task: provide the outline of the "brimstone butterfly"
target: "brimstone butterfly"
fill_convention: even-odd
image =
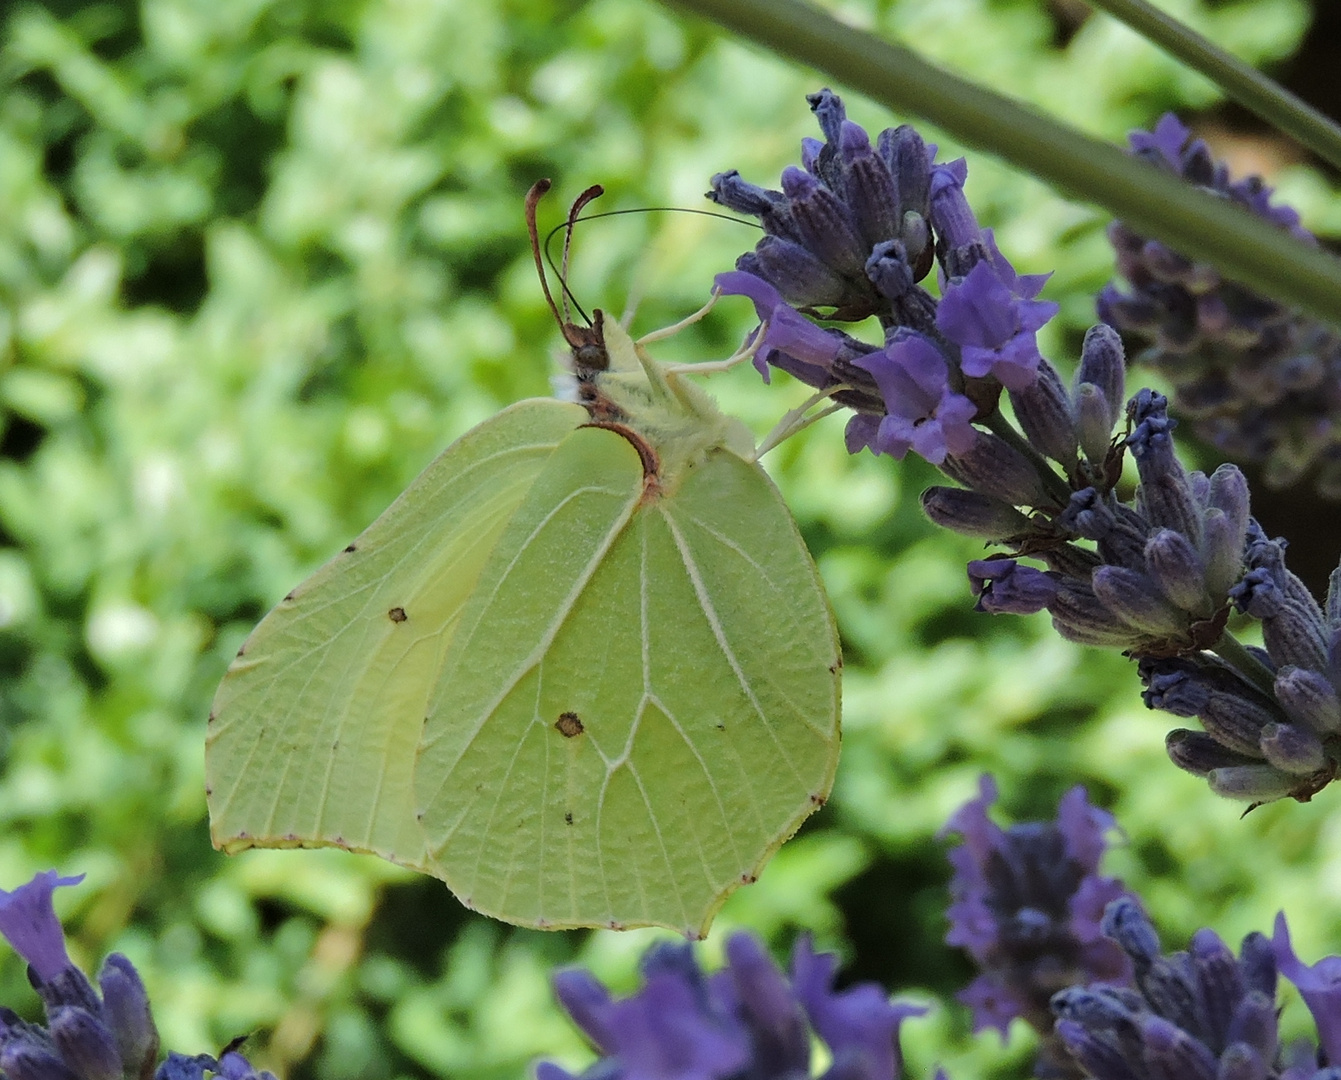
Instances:
[[[465,905],[509,922],[540,927],[661,925],[701,937],[728,892],[754,875],[830,791],[838,755],[840,654],[835,624],[815,566],[776,488],[758,464],[749,432],[597,310],[588,329],[566,323],[580,402],[523,400],[472,430],[444,451],[368,529],[270,612],[243,645],[217,692],[210,718],[206,766],[212,837],[219,848],[334,846],[377,855],[443,879]],[[533,212],[546,183],[528,197],[528,222],[539,261]]]

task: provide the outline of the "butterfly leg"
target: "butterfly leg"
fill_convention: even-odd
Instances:
[[[800,405],[786,413],[759,445],[755,453],[756,460],[788,438],[798,433],[817,421],[844,407],[836,403],[808,416],[806,414],[815,406],[838,393],[852,388],[847,384],[840,384],[815,393]]]
[[[767,331],[767,322],[759,326],[746,340],[740,349],[727,358],[717,361],[663,365],[663,371],[668,375],[679,375],[684,374],[707,375],[725,371],[754,358],[762,344]]]
[[[638,339],[637,344],[641,346],[670,337],[704,318],[714,307],[721,295],[720,290],[714,289],[710,299],[702,308],[676,323],[668,327],[653,331]]]

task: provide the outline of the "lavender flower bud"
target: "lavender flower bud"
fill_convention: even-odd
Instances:
[[[1236,1044],[1250,1048],[1260,1060],[1272,1060],[1276,1054],[1278,1041],[1277,1015],[1273,999],[1257,990],[1245,995],[1233,1013],[1231,1025],[1225,1035],[1225,1042],[1231,1047]]]
[[[1193,1080],[1215,1080],[1217,1072],[1217,1058],[1205,1044],[1183,1031],[1179,1026],[1160,1017],[1146,1017],[1140,1030],[1145,1044],[1145,1054],[1152,1076]]]
[[[941,465],[942,471],[964,486],[1007,501],[1016,506],[1045,506],[1053,503],[1035,467],[1024,455],[996,436],[975,430],[972,446],[965,452],[950,454]]]
[[[1181,610],[1203,618],[1210,616],[1213,607],[1208,596],[1200,555],[1185,536],[1167,529],[1159,529],[1146,543],[1145,554],[1146,571],[1168,600]]]
[[[787,303],[803,307],[839,306],[847,300],[851,291],[851,284],[801,243],[782,237],[766,236],[761,239],[753,252],[741,257],[736,268],[756,274],[773,284]]]
[[[552,978],[553,989],[560,1005],[600,1052],[607,1054],[614,1053],[615,1036],[608,1026],[611,997],[605,987],[584,969],[568,968],[556,971]]]
[[[1090,1028],[1075,1021],[1062,1019],[1058,1021],[1055,1029],[1058,1037],[1077,1063],[1082,1067],[1085,1075],[1101,1080],[1128,1080],[1137,1075],[1132,1069],[1116,1040],[1109,1032]]]
[[[1212,508],[1207,510],[1203,518],[1203,540],[1202,544],[1204,573],[1207,594],[1217,603],[1223,603],[1228,596],[1229,591],[1242,575],[1242,536],[1236,533],[1234,523],[1221,509]]]
[[[752,1020],[756,1060],[763,1075],[783,1076],[793,1071],[803,1075],[810,1061],[810,1043],[803,1012],[784,977],[756,939],[746,934],[737,934],[728,939],[726,947],[730,976],[736,993],[737,1007]]]
[[[1334,629],[1341,625],[1341,566],[1332,571],[1329,577],[1329,584],[1325,604],[1325,619],[1328,626]]]
[[[1223,665],[1176,659],[1161,660],[1143,659],[1138,669],[1148,688],[1142,695],[1148,706],[1170,712],[1177,716],[1198,716],[1209,734],[1229,749],[1252,758],[1262,758],[1260,743],[1263,729],[1283,719],[1275,710],[1274,704]]]
[[[1045,455],[1070,470],[1074,466],[1076,457],[1077,435],[1071,412],[1071,403],[1065,388],[1054,367],[1045,360],[1038,365],[1036,379],[1022,390],[1010,390],[1010,398],[1015,415],[1024,433],[1035,447]]]
[[[1200,517],[1187,475],[1174,453],[1171,434],[1177,423],[1167,416],[1167,400],[1161,395],[1143,388],[1132,401],[1130,408],[1135,427],[1127,439],[1127,445],[1136,462],[1140,477],[1139,508],[1154,525],[1171,529],[1186,536],[1196,545],[1201,539]]]
[[[147,994],[138,973],[126,957],[113,953],[106,958],[98,977],[99,986],[102,994],[104,1015],[115,1037],[119,1054],[130,1077],[140,1077],[145,1080],[152,1075],[159,1045],[158,1033],[154,1023]]]
[[[782,188],[790,203],[796,230],[803,243],[823,261],[844,276],[851,278],[862,278],[868,251],[859,238],[846,208],[836,195],[808,173],[795,167],[789,167],[782,173]]]
[[[1095,595],[1111,612],[1129,626],[1157,638],[1171,638],[1184,634],[1187,629],[1187,616],[1172,606],[1151,578],[1140,572],[1116,566],[1102,566],[1094,572],[1091,583]]]
[[[1320,734],[1330,734],[1341,730],[1341,697],[1332,683],[1319,673],[1287,665],[1277,673],[1274,686],[1275,696],[1288,715],[1297,722]]]
[[[56,1053],[24,1039],[0,1046],[0,1072],[9,1080],[83,1080],[78,1074],[65,1065]]]
[[[1047,608],[1052,617],[1054,629],[1066,639],[1081,644],[1122,649],[1131,649],[1142,642],[1141,636],[1114,618],[1112,611],[1098,598],[1088,582],[1070,578],[1065,578],[1058,582],[1057,593]]]
[[[1108,421],[1111,410],[1108,402],[1100,389],[1092,384],[1084,383],[1075,388],[1072,401],[1073,421],[1079,446],[1087,459],[1096,465],[1105,462],[1112,445],[1113,425]]]
[[[959,488],[937,486],[926,489],[921,495],[921,504],[924,511],[935,524],[961,534],[991,540],[1000,540],[1023,534],[1030,528],[1029,519],[1009,504],[984,494]]]
[[[877,142],[877,151],[885,161],[893,176],[900,199],[900,216],[903,220],[911,213],[925,219],[928,215],[931,178],[932,154],[916,129],[907,124],[881,132]]]
[[[967,567],[972,593],[979,598],[975,610],[996,614],[1032,614],[1042,610],[1053,600],[1057,591],[1056,581],[1050,574],[1022,565],[1011,559],[989,559],[970,562]]]
[[[1257,763],[1254,758],[1232,751],[1205,732],[1185,729],[1173,729],[1166,737],[1166,752],[1174,765],[1193,775],[1204,778],[1215,770]]]
[[[929,193],[928,216],[938,238],[938,249],[946,276],[953,280],[965,277],[987,254],[980,227],[963,191],[967,173],[967,162],[962,158],[947,163],[932,166]]]
[[[846,200],[865,246],[868,251],[876,244],[900,236],[901,215],[899,211],[899,197],[894,178],[888,166],[875,152],[864,129],[848,121],[843,121],[838,142],[843,169]]]
[[[1270,764],[1283,771],[1299,775],[1307,775],[1318,772],[1326,766],[1328,757],[1318,736],[1305,727],[1282,723],[1268,724],[1263,730],[1260,744],[1263,755]]]
[[[1081,388],[1087,385],[1092,386],[1101,394],[1101,399],[1108,411],[1104,425],[1105,441],[1121,418],[1125,392],[1125,356],[1120,336],[1110,326],[1100,323],[1087,330],[1082,347],[1081,360],[1075,375],[1075,391],[1078,397]]]
[[[63,1007],[52,1010],[49,1016],[49,1030],[62,1059],[84,1080],[122,1080],[123,1074],[122,1063],[113,1034],[102,1021],[82,1008]]]
[[[1290,796],[1300,782],[1298,777],[1281,771],[1268,764],[1237,766],[1217,769],[1209,773],[1206,778],[1211,790],[1217,795],[1238,801],[1257,803],[1270,802]]]
[[[1067,507],[1056,519],[1057,525],[1084,538],[1097,540],[1101,562],[1135,569],[1144,568],[1146,543],[1150,530],[1149,523],[1129,508],[1119,503],[1112,492],[1101,492],[1092,486],[1072,493]]]
[[[1326,670],[1328,654],[1328,634],[1320,608],[1301,580],[1284,566],[1284,543],[1260,536],[1249,544],[1247,560],[1249,571],[1229,593],[1236,606],[1262,621],[1264,639],[1269,653],[1277,665],[1294,665],[1320,671]]]

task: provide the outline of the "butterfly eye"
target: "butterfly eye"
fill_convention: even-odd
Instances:
[[[603,345],[585,344],[574,349],[573,354],[574,364],[580,373],[590,371],[604,371],[609,369],[609,359],[607,351]]]

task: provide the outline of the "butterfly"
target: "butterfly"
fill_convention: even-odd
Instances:
[[[559,315],[545,280],[535,221],[544,180],[527,197],[527,224],[545,293],[572,350],[571,401],[534,399],[512,405],[452,443],[358,538],[279,602],[248,637],[219,686],[210,715],[206,751],[207,792],[214,845],[232,854],[250,847],[337,847],[376,855],[441,879],[466,906],[511,923],[542,928],[665,926],[699,938],[730,891],[748,881],[831,791],[839,748],[841,652],[833,615],[813,561],[776,487],[758,463],[752,434],[676,367],[653,360],[644,347],[678,327],[636,341],[598,309],[583,327]],[[567,231],[595,193],[594,187],[573,205]]]

